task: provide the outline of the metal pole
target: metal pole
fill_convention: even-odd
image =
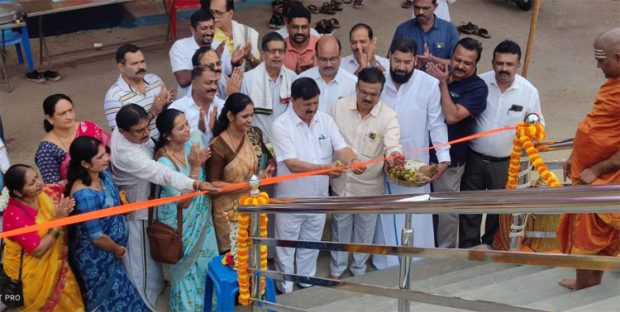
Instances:
[[[399,288],[405,290],[411,290],[411,256],[399,256],[400,264],[400,269]],[[405,223],[403,228],[401,232],[401,246],[412,247],[413,243],[414,236],[412,222],[412,215],[413,214],[409,213],[405,215]],[[410,304],[409,300],[405,299],[398,299],[398,312],[410,312]]]
[[[260,244],[252,244],[251,248],[250,267],[254,268],[254,270],[260,270]],[[253,299],[262,299],[260,290],[261,286],[260,279],[260,275],[253,271],[252,275],[251,290]],[[250,229],[250,237],[260,237],[259,225],[260,225],[260,212],[256,212],[251,214]],[[252,311],[260,311],[259,304],[252,303]]]
[[[253,244],[249,247],[251,248],[250,254],[249,265],[253,268],[251,282],[251,297],[258,300],[262,299],[261,294],[261,289],[260,276],[256,271],[260,270],[260,244]],[[251,212],[250,229],[250,237],[260,237],[260,211]],[[260,185],[260,181],[256,175],[254,175],[249,179],[250,193],[252,197],[257,197],[260,192],[258,188]],[[260,304],[252,302],[252,311],[261,311]]]
[[[530,180],[530,161],[528,156],[525,150],[523,150],[522,155],[520,159],[520,171],[518,180],[517,185],[518,188],[527,188]],[[520,232],[524,232],[525,223],[527,214],[521,213],[512,214],[512,225],[511,232],[514,233]],[[510,240],[510,250],[519,250],[524,237],[522,236],[513,236]]]

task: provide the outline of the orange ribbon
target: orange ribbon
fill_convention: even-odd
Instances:
[[[175,196],[150,200],[112,207],[50,221],[0,233],[0,238],[4,238],[47,229],[64,226],[126,213],[179,201],[200,195],[210,193],[207,191],[199,191]],[[289,175],[266,178],[261,180],[261,185],[269,185],[300,178],[328,173],[335,170],[364,167],[372,164],[379,163],[392,158],[393,157],[383,157],[365,162],[361,162],[337,168],[330,168],[290,174]],[[515,129],[517,125],[493,129],[485,131],[433,146],[422,148],[408,153],[414,155],[430,150],[463,142],[505,131]],[[241,183],[231,184],[220,189],[223,191],[232,191],[250,187],[246,181]]]

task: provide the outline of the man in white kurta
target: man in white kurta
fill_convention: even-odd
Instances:
[[[340,99],[354,94],[357,77],[344,69],[340,68],[341,45],[338,39],[334,36],[324,36],[317,41],[317,47],[315,53],[315,62],[316,66],[301,73],[298,77],[308,77],[315,80],[321,91],[319,99],[319,111],[329,114],[332,110],[332,106]]]
[[[177,83],[176,96],[177,100],[191,93],[191,72],[193,68],[192,58],[196,50],[202,47],[208,47],[214,50],[219,48],[222,42],[214,39],[214,35],[215,29],[213,16],[207,11],[198,10],[191,15],[190,23],[191,36],[177,40],[172,46],[169,52],[171,67]],[[225,75],[230,75],[232,72],[231,56],[226,46],[222,45],[221,57],[222,67]]]
[[[335,121],[346,142],[353,150],[356,156],[360,161],[364,162],[384,157],[392,157],[387,161],[390,165],[402,158],[402,148],[400,144],[400,127],[396,113],[382,102],[380,98],[385,81],[384,75],[379,69],[371,67],[360,70],[356,94],[339,100],[333,107],[331,114]],[[368,165],[364,174],[356,175],[345,171],[340,177],[331,179],[330,183],[334,194],[338,196],[364,196],[383,195],[385,174],[383,168],[384,162]],[[371,244],[374,236],[377,214],[370,213],[362,214],[355,214],[345,213],[332,215],[332,241],[347,243]],[[331,278],[339,278],[348,267],[349,252],[331,251],[331,257],[330,270]],[[353,259],[350,269],[354,276],[365,274],[367,267],[366,263],[369,257],[368,253],[353,253]]]
[[[372,29],[369,25],[362,23],[358,23],[351,28],[349,38],[351,54],[342,58],[340,68],[346,70],[355,75],[364,68],[373,67],[377,68],[383,72],[389,68],[389,60],[376,54],[377,37],[375,37]]]
[[[192,70],[192,84],[191,93],[173,102],[169,108],[176,109],[184,113],[190,126],[193,138],[201,137],[201,142],[204,147],[208,146],[213,136],[213,129],[217,118],[224,104],[223,100],[216,96],[218,91],[218,82],[222,73],[208,66],[196,67]]]
[[[448,142],[447,126],[441,109],[439,84],[438,80],[422,71],[414,69],[416,58],[416,43],[409,38],[399,38],[393,42],[390,48],[390,70],[386,74],[386,83],[380,99],[398,115],[401,132],[401,142],[404,156],[408,159],[415,159],[425,163],[429,163],[429,131],[433,146]],[[383,214],[378,217],[374,243],[388,245],[401,245],[400,235],[404,224],[404,215]],[[415,214],[413,218],[414,240],[413,245],[417,247],[435,247],[432,214]],[[397,185],[388,181],[386,187],[386,194],[412,194],[429,193],[431,188],[428,184],[422,187],[410,188]],[[432,179],[438,179],[448,167],[450,160],[448,145],[436,149],[439,164],[437,173]],[[397,256],[373,255],[373,263],[379,270],[399,264]]]
[[[272,141],[277,161],[277,175],[287,175],[293,173],[325,169],[337,166],[331,156],[335,153],[339,159],[346,163],[351,163],[356,159],[353,151],[347,146],[334,121],[330,115],[318,111],[320,91],[314,80],[307,78],[298,78],[291,86],[292,107],[275,120],[272,126]],[[325,214],[275,214],[275,239],[320,241],[325,223]],[[281,198],[295,197],[299,198],[328,197],[329,178],[341,175],[341,170],[337,170],[324,175],[317,175],[288,181],[277,184],[275,189],[276,197]],[[313,276],[316,272],[319,250],[276,247],[275,265],[278,271],[288,274],[296,274],[304,276]],[[293,291],[293,281],[279,281],[276,286],[283,292],[287,293]],[[301,287],[309,287],[309,284],[300,284]]]
[[[284,66],[284,55],[286,50],[285,41],[279,33],[269,32],[263,38],[261,44],[261,54],[263,62],[253,69],[245,73],[243,79],[241,86],[241,92],[247,95],[252,99],[254,106],[254,112],[253,125],[261,129],[263,133],[263,139],[265,143],[269,145],[271,141],[271,126],[274,120],[286,111],[289,106],[291,85],[297,77],[295,73]]]
[[[209,183],[194,180],[181,173],[175,171],[153,159],[154,144],[150,137],[148,113],[137,104],[128,104],[119,111],[116,116],[117,127],[113,131],[110,143],[111,152],[111,166],[114,182],[125,194],[128,201],[132,203],[148,200],[150,193],[150,184],[169,185],[183,192],[188,192],[198,188],[204,188]],[[140,294],[144,302],[152,311],[156,311],[155,306],[158,297],[164,289],[164,282],[160,264],[154,261],[151,256],[149,242],[146,232],[148,224],[148,210],[144,209],[128,214],[126,218],[129,234],[126,257],[121,258],[130,279]],[[138,120],[136,124],[131,124],[131,120]]]

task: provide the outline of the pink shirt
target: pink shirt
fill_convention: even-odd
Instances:
[[[314,59],[316,42],[318,41],[319,37],[315,36],[310,36],[306,48],[302,50],[298,50],[292,47],[289,35],[286,39],[286,51],[284,59],[284,65],[289,69],[293,71],[298,74],[306,69],[308,69],[314,66]],[[298,71],[297,68],[297,63],[301,57],[301,64],[305,67]]]
[[[38,213],[38,211],[24,204],[13,198],[11,198],[8,203],[6,210],[4,211],[3,224],[3,231],[7,231],[37,224],[35,220]],[[39,244],[41,239],[37,231],[14,236],[8,238],[21,246],[26,252],[31,253]]]

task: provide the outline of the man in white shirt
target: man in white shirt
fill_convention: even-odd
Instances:
[[[403,153],[407,159],[415,159],[425,163],[429,163],[429,154],[427,149],[431,140],[434,145],[444,144],[448,141],[447,127],[440,103],[440,93],[438,80],[422,71],[415,69],[416,61],[416,42],[405,37],[395,39],[390,47],[390,69],[386,76],[386,82],[380,99],[397,113],[400,125]],[[400,245],[400,232],[404,225],[404,215],[395,215],[381,214],[378,218],[374,244]],[[434,247],[433,223],[431,214],[415,214],[413,218],[414,240],[413,245],[417,247]],[[387,181],[386,194],[410,194],[429,193],[430,185],[414,188],[403,187]],[[432,177],[432,181],[438,179],[447,169],[450,163],[449,146],[444,146],[436,149],[437,157],[439,162],[437,173]],[[398,264],[398,258],[394,256],[373,255],[373,264],[379,269],[390,267]]]
[[[329,35],[320,38],[316,43],[315,56],[315,60],[316,66],[301,73],[298,77],[307,77],[315,80],[321,91],[319,102],[319,110],[328,114],[330,113],[333,105],[340,99],[354,94],[357,77],[349,72],[340,68],[341,46],[340,41],[334,36]]]
[[[495,48],[492,61],[493,70],[480,75],[487,85],[488,89],[488,96],[486,102],[486,108],[475,120],[475,133],[502,127],[515,125],[522,121],[530,113],[537,113],[543,121],[538,90],[523,77],[517,74],[520,67],[521,50],[518,44],[506,39]],[[504,189],[506,185],[508,172],[509,160],[513,145],[514,130],[497,133],[470,141],[470,148],[461,185],[461,191],[473,190]],[[482,244],[491,246],[498,227],[498,215],[487,214],[485,226],[485,234],[480,238],[481,214],[459,215],[459,234],[460,248],[469,248]]]
[[[150,184],[169,185],[183,192],[189,192],[195,190],[214,190],[209,183],[197,181],[158,162],[153,159],[154,142],[150,139],[149,122],[149,116],[145,109],[136,104],[128,104],[119,110],[116,116],[116,123],[118,127],[113,131],[110,143],[111,153],[111,168],[115,184],[124,192],[128,201],[132,203],[148,200],[150,193]],[[152,259],[146,231],[148,224],[148,213],[146,209],[127,214],[126,218],[129,235],[127,254],[123,260],[128,276],[140,294],[145,303],[152,311],[156,311],[155,306],[158,297],[164,288],[164,281],[160,265]],[[207,160],[207,151],[193,148],[190,157],[192,163],[201,163]]]
[[[254,114],[253,124],[262,130],[263,134],[263,139],[265,143],[271,142],[271,125],[275,119],[287,110],[290,100],[291,85],[297,77],[295,73],[284,66],[285,40],[278,34],[274,32],[269,32],[263,38],[261,44],[261,54],[263,62],[253,69],[245,73],[241,86],[241,92],[249,96],[252,100],[254,104]]]
[[[191,93],[173,102],[169,107],[183,112],[190,126],[193,138],[200,135],[202,146],[207,147],[213,137],[213,130],[219,111],[224,104],[223,100],[216,96],[218,89],[218,82],[220,79],[221,72],[210,66],[198,66],[193,68],[191,75]]]
[[[234,13],[234,0],[201,0],[201,8],[206,11],[209,11],[213,16],[215,20],[215,31],[214,38],[219,41],[224,42],[231,56],[238,53],[242,53],[241,61],[234,63],[240,66],[244,66],[247,69],[253,68],[260,63],[260,57],[258,47],[259,33],[254,29],[246,25],[239,23],[233,19]],[[244,60],[247,61],[244,65]]]
[[[116,54],[116,61],[120,74],[115,83],[110,87],[106,93],[104,103],[104,110],[108,124],[111,130],[116,129],[116,113],[124,106],[131,103],[140,105],[148,112],[150,120],[149,128],[151,135],[154,139],[158,138],[159,134],[155,126],[155,119],[162,110],[173,101],[174,96],[172,91],[168,91],[160,77],[154,74],[146,73],[147,67],[144,55],[138,47],[132,44],[124,44],[117,49]]]
[[[342,161],[348,164],[356,161],[354,152],[347,146],[332,117],[318,110],[320,90],[314,80],[307,78],[298,78],[291,86],[292,107],[274,121],[272,128],[272,141],[277,161],[277,174],[282,175],[337,167],[332,157],[334,153]],[[283,239],[316,241],[321,239],[325,220],[325,214],[275,214],[275,239]],[[338,177],[343,170],[337,169],[326,174],[291,180],[277,184],[275,188],[276,197],[281,198],[292,197],[303,198],[328,196],[329,177]],[[300,249],[277,247],[275,261],[277,271],[285,273],[312,276],[316,273],[318,250]],[[293,291],[293,283],[289,281],[278,282],[277,287],[285,293]],[[364,169],[356,169],[355,173],[362,173]],[[301,288],[312,286],[307,284],[300,284]]]
[[[400,143],[400,127],[396,113],[380,100],[381,92],[385,82],[385,77],[378,68],[366,68],[359,72],[356,94],[339,100],[333,107],[331,114],[335,121],[346,142],[354,151],[357,159],[364,162],[383,157],[389,157],[388,165],[402,161],[402,147]],[[360,175],[353,175],[346,171],[339,177],[330,180],[333,193],[337,196],[368,196],[384,194],[384,161],[367,166],[366,172]],[[375,233],[377,214],[332,214],[332,241],[347,243],[371,244]],[[349,252],[332,252],[330,267],[331,278],[338,279],[348,267]],[[366,263],[370,254],[362,253],[353,253],[353,259],[350,269],[354,276],[366,274]]]
[[[374,37],[372,28],[368,25],[363,23],[358,23],[352,27],[349,35],[351,54],[345,57],[341,61],[341,68],[342,68],[354,74],[356,74],[363,69],[369,67],[375,67],[384,72],[389,68],[389,60],[376,54],[377,37]]]
[[[173,73],[177,82],[177,99],[182,98],[190,92],[189,87],[191,83],[192,58],[196,50],[202,47],[209,47],[215,50],[219,50],[218,54],[220,55],[224,74],[229,76],[232,72],[232,64],[231,56],[226,47],[221,41],[214,40],[214,31],[215,33],[214,19],[210,12],[202,10],[196,10],[190,18],[190,28],[192,36],[177,40],[172,46],[169,52],[169,56]]]

